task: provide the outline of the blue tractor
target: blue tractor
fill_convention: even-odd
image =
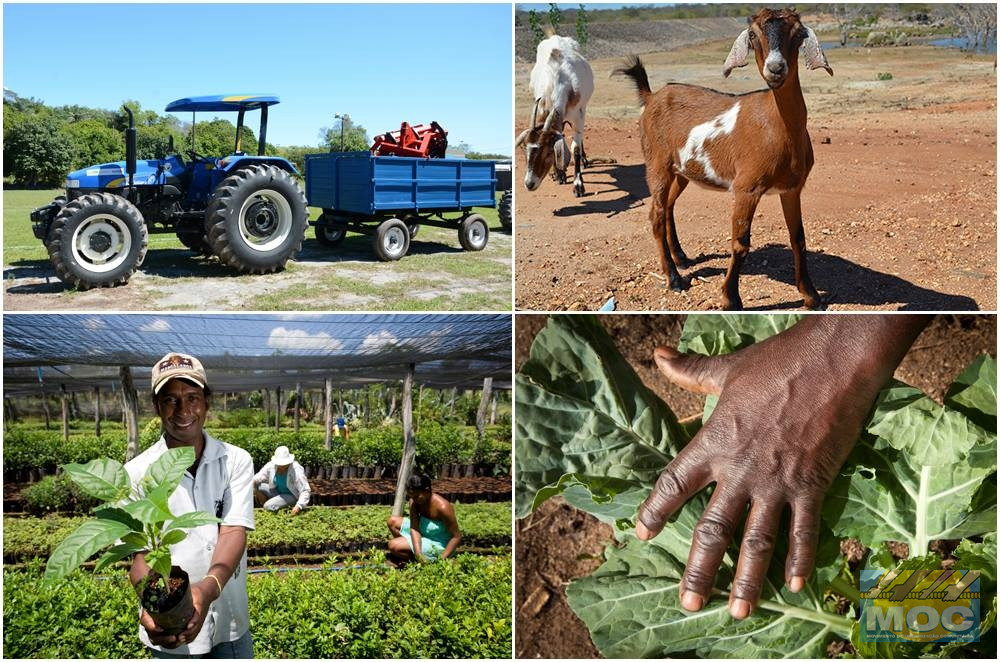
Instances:
[[[194,112],[238,111],[235,148],[231,156],[207,157],[192,150],[152,160],[137,160],[136,131],[133,114],[128,107],[129,127],[126,131],[126,161],[90,166],[68,174],[65,195],[31,213],[34,235],[44,242],[57,275],[67,284],[80,290],[126,283],[145,258],[149,232],[175,232],[185,246],[203,254],[217,256],[221,262],[243,273],[263,274],[281,270],[301,246],[308,223],[305,195],[294,176],[299,171],[285,158],[264,155],[268,107],[280,102],[278,97],[266,95],[217,95],[179,99],[167,105],[166,112],[192,111],[192,146],[194,142]],[[246,111],[259,109],[261,114],[256,154],[244,153],[240,140]]]

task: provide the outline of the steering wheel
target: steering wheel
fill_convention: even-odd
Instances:
[[[193,150],[186,150],[184,153],[194,161],[212,162],[215,160],[204,156],[200,154]]]

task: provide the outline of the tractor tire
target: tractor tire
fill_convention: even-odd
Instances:
[[[512,228],[512,191],[505,191],[502,196],[498,206],[498,214],[501,225],[505,231],[510,232]]]
[[[392,218],[381,223],[377,228],[373,240],[373,249],[379,261],[397,261],[407,253],[410,242],[409,230],[404,222],[396,218]]]
[[[487,224],[484,218],[478,214],[473,214],[463,219],[458,231],[459,239],[460,243],[464,250],[469,251],[479,251],[484,249],[488,242],[489,232]]]
[[[243,273],[264,274],[282,270],[288,260],[300,250],[308,224],[305,194],[289,173],[274,166],[254,165],[234,172],[218,186],[206,210],[207,243],[221,262]]]
[[[178,232],[177,237],[184,246],[189,249],[200,255],[209,256],[213,255],[212,247],[208,244],[206,235],[204,233],[192,232]]]
[[[144,260],[148,244],[148,230],[140,211],[125,198],[109,193],[94,193],[79,197],[65,205],[53,221],[47,245],[50,260],[59,278],[69,286],[81,290],[125,284]]]
[[[316,240],[323,246],[328,247],[337,247],[341,245],[346,236],[346,229],[340,224],[335,221],[333,215],[323,212],[317,221],[314,228]]]

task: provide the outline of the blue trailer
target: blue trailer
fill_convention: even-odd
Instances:
[[[322,245],[337,246],[342,242],[348,230],[373,236],[373,246],[378,259],[385,261],[398,260],[407,253],[410,242],[421,224],[438,227],[457,228],[460,243],[465,250],[478,251],[486,247],[489,232],[485,218],[471,210],[476,207],[494,207],[497,181],[494,161],[446,158],[438,159],[375,155],[366,151],[313,154],[306,155],[306,197],[310,206],[322,208],[324,212],[315,223],[316,238]]]

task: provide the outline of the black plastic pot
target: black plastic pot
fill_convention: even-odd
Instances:
[[[140,596],[141,603],[156,624],[162,628],[165,634],[171,635],[178,634],[184,630],[194,611],[188,574],[178,566],[172,566],[166,595],[156,586],[159,575],[154,571],[150,571],[149,578]]]

